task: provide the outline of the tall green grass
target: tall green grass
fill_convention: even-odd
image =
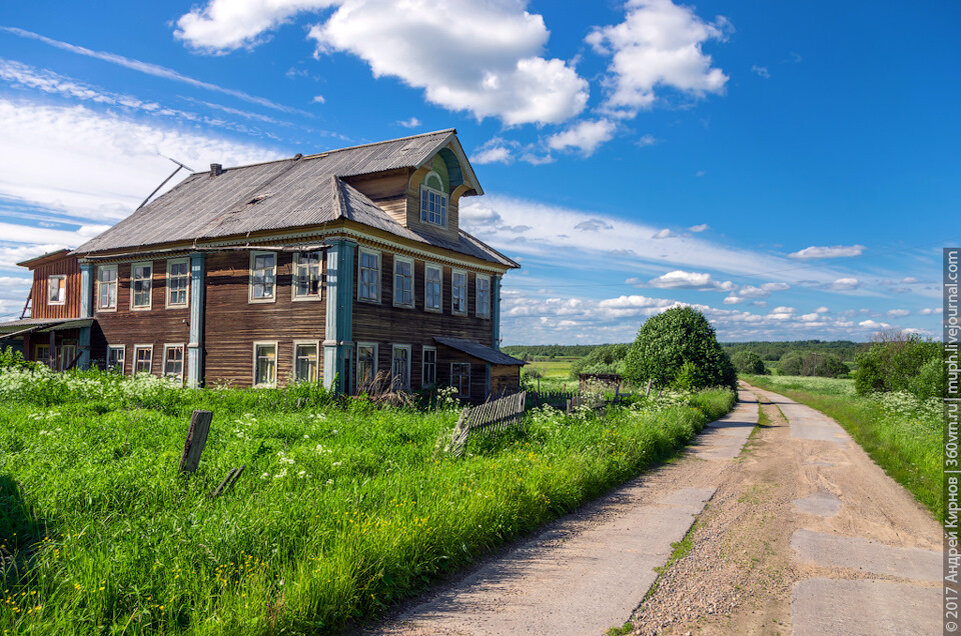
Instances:
[[[7,555],[0,603],[0,629],[19,634],[173,633],[206,634],[327,632],[362,622],[495,547],[562,514],[667,457],[734,404],[731,391],[713,391],[648,401],[596,415],[586,410],[569,416],[545,408],[531,413],[523,429],[472,438],[462,459],[454,460],[437,451],[437,440],[448,434],[458,414],[454,407],[427,412],[376,407],[366,400],[335,401],[320,392],[304,396],[304,388],[273,393],[176,390],[148,381],[136,389],[108,376],[80,375],[44,380],[59,396],[57,404],[32,389],[8,390],[23,378],[0,373],[0,544]],[[191,406],[212,406],[216,414],[198,472],[186,477],[176,472]],[[231,468],[247,466],[233,490],[213,500],[207,497]]]
[[[836,420],[888,474],[906,488],[943,523],[944,517],[942,486],[942,416],[940,400],[920,400],[905,392],[875,394],[868,396],[859,396],[855,393],[853,380],[788,376],[745,376],[746,381],[758,387],[774,391],[821,411]]]

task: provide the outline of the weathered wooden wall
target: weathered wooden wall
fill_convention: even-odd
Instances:
[[[33,271],[32,296],[32,303],[31,318],[75,318],[80,316],[80,298],[81,276],[78,261],[75,256],[65,256],[57,260],[37,266]],[[66,275],[66,302],[62,305],[48,305],[48,275]]]

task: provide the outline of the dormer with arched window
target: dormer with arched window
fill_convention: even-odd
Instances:
[[[436,171],[432,170],[425,175],[420,186],[420,205],[419,218],[423,222],[443,228],[447,228],[449,195],[447,189],[440,175]]]

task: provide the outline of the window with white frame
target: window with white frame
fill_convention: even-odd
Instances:
[[[376,343],[364,343],[362,342],[357,344],[357,389],[359,393],[367,392],[370,393],[374,388],[377,372],[377,365],[378,347]]]
[[[489,276],[475,275],[476,305],[475,311],[477,316],[483,318],[490,318],[491,312],[491,280]]]
[[[422,386],[425,387],[436,384],[436,366],[437,362],[436,355],[436,347],[424,346],[422,350]]]
[[[66,275],[52,275],[47,277],[48,293],[48,305],[61,305],[65,304],[66,298]]]
[[[254,372],[253,385],[257,387],[276,386],[277,372],[277,342],[254,342]]]
[[[152,366],[152,359],[153,345],[134,345],[134,363],[133,374],[135,375],[139,373],[150,373]]]
[[[71,344],[69,345],[65,344],[60,347],[59,358],[59,369],[62,371],[67,370],[74,363],[76,356],[76,346]]]
[[[293,259],[293,274],[292,279],[294,300],[317,300],[321,298],[322,291],[322,271],[321,267],[322,255],[319,251],[295,253]]]
[[[359,252],[359,257],[358,266],[359,270],[358,281],[358,299],[363,301],[376,302],[380,302],[380,280],[381,256],[379,252],[361,248]]]
[[[48,365],[50,364],[50,349],[49,344],[36,344],[35,347],[35,355],[34,360],[42,363]]]
[[[410,378],[411,362],[411,345],[393,345],[392,350],[392,372],[391,389],[410,390],[411,386]]]
[[[275,300],[276,265],[277,255],[273,252],[252,252],[250,258],[249,302],[271,302]]]
[[[151,305],[152,275],[152,262],[143,262],[131,264],[131,309],[150,309]]]
[[[425,306],[425,311],[442,312],[442,279],[443,271],[441,266],[427,264],[425,267],[425,279],[424,283],[425,289]]]
[[[316,382],[318,379],[318,366],[319,344],[315,341],[310,342],[294,342],[294,382]]]
[[[180,259],[171,259],[167,261],[167,284],[166,307],[186,307],[188,303],[189,275],[189,259],[184,258]]]
[[[108,346],[106,366],[108,371],[110,371],[124,375],[125,351],[125,345],[111,345],[113,346]]]
[[[174,380],[182,382],[183,378],[184,360],[184,346],[181,344],[166,344],[164,348],[164,362],[163,375]]]
[[[453,270],[452,273],[452,313],[462,315],[466,315],[468,311],[468,276],[466,272]]]
[[[439,175],[431,170],[425,177],[420,187],[420,217],[421,221],[442,227],[447,227],[448,196],[445,191],[444,185]]]
[[[470,398],[470,363],[459,362],[455,363],[451,363],[451,386],[457,389],[457,397],[466,398]]]
[[[394,305],[402,307],[414,307],[414,291],[413,287],[414,271],[414,263],[413,259],[394,255],[394,287],[393,291],[394,299]]]
[[[98,295],[98,302],[97,306],[99,310],[116,310],[117,306],[117,291],[118,265],[105,265],[99,266],[97,278]]]

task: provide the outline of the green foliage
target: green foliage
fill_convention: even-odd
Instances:
[[[7,369],[22,369],[31,368],[35,366],[41,366],[34,363],[26,361],[21,351],[17,350],[9,346],[0,351],[0,370]]]
[[[582,357],[588,355],[592,350],[601,345],[563,345],[556,344],[552,345],[512,345],[501,347],[501,350],[509,355],[525,360],[542,359],[548,359],[560,357]]]
[[[747,350],[741,350],[735,352],[731,357],[732,362],[739,373],[762,375],[766,373],[766,369],[763,361],[757,353]]]
[[[779,371],[780,375],[827,377],[839,377],[847,374],[851,369],[837,356],[833,354],[814,351],[792,351],[785,354],[780,360]]]
[[[623,362],[631,348],[631,344],[613,344],[611,345],[601,345],[596,347],[587,355],[571,364],[571,377],[576,378],[579,373],[618,373],[622,371]]]
[[[918,336],[874,343],[869,350],[859,355],[857,359],[858,368],[853,375],[858,394],[863,395],[875,392],[906,391],[921,399],[944,396],[945,388],[941,346],[938,342],[923,341]]]
[[[736,388],[736,372],[730,359],[717,342],[715,332],[705,317],[698,311],[689,307],[676,307],[648,319],[639,330],[637,338],[623,364],[625,378],[637,386],[650,379],[656,387],[665,387],[674,385],[701,388],[716,386]]]
[[[805,340],[807,341],[800,341],[766,342],[762,341],[750,342],[722,343],[722,347],[732,356],[741,351],[751,351],[760,356],[762,360],[771,361],[779,361],[786,353],[794,351],[813,351],[821,353],[831,353],[837,356],[843,361],[850,362],[854,360],[857,353],[865,350],[870,346],[866,343],[859,343],[845,340],[837,341]]]
[[[249,633],[329,633],[377,615],[388,606],[423,589],[429,582],[625,481],[690,441],[705,423],[730,410],[735,397],[731,391],[709,391],[691,395],[667,394],[596,414],[588,409],[569,415],[545,407],[531,412],[524,426],[497,435],[472,437],[463,457],[456,460],[437,454],[437,440],[448,436],[459,412],[455,405],[427,412],[378,406],[365,399],[336,400],[304,387],[276,391],[194,390],[111,374],[35,374],[53,397],[23,387],[22,371],[0,371],[0,542],[19,566],[6,569],[0,600],[0,631],[28,634],[186,633],[199,635]],[[198,472],[185,477],[177,473],[189,413],[194,407],[214,410],[214,420]],[[206,497],[231,469],[243,464],[247,468],[232,490],[214,500]]]

